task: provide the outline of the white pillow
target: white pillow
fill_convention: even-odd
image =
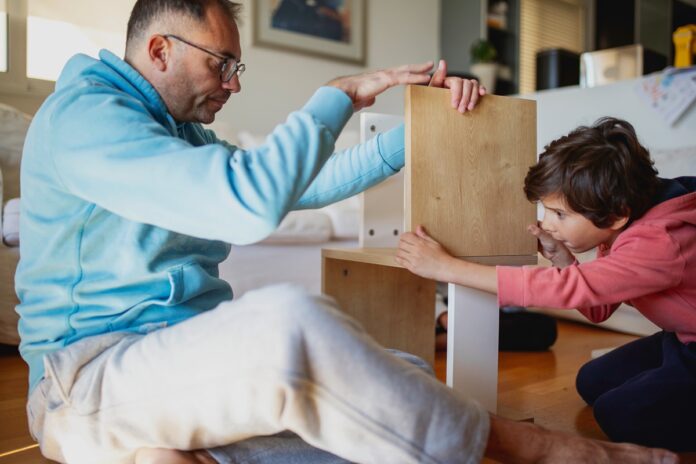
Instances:
[[[2,238],[5,244],[9,246],[19,246],[19,227],[20,205],[20,199],[16,198],[6,203],[2,213]]]
[[[339,239],[357,239],[359,231],[360,211],[360,204],[358,195],[317,210],[308,210],[304,212],[320,212],[329,218],[332,231],[331,237]],[[261,145],[265,142],[266,137],[246,131],[241,131],[236,135],[241,149],[249,149]],[[336,142],[336,150],[338,151],[349,148],[359,143],[359,132],[347,130],[342,132]],[[292,221],[306,221],[306,219],[290,219],[290,225],[281,224],[281,229],[291,227],[292,232],[287,235],[297,241],[304,240],[296,233],[304,228]],[[310,236],[304,239],[305,242],[318,242],[319,235],[312,237]],[[273,241],[278,240],[278,235],[283,236],[286,232],[274,232],[271,239]],[[291,212],[287,217],[293,217],[295,212]],[[311,228],[306,228],[308,233]]]
[[[651,157],[655,162],[655,167],[658,169],[660,177],[667,178],[671,178],[683,176],[692,176],[696,175],[696,146],[692,146],[675,149],[656,149],[650,150]]]
[[[0,103],[0,165],[18,165],[20,161],[25,139],[32,117],[13,107]]]
[[[318,210],[329,216],[331,220],[333,229],[333,237],[339,239],[357,239],[359,234],[360,220],[360,216],[361,212],[359,195],[354,196],[327,206]]]
[[[250,149],[256,147],[265,143],[266,136],[252,133],[248,131],[240,131],[235,135],[240,148],[245,149]],[[354,146],[360,143],[360,136],[358,131],[344,130],[339,136],[335,144],[335,150],[340,151]]]
[[[332,226],[330,218],[325,214],[316,210],[303,210],[299,211],[292,211],[287,215],[276,230],[268,237],[260,243],[273,244],[306,243],[322,243],[330,240],[332,233]]]
[[[250,132],[246,131],[239,131],[236,136],[239,144],[239,148],[246,150],[262,145],[265,141],[265,137],[260,135],[254,134]]]
[[[19,197],[19,168],[24,142],[31,120],[30,116],[10,106],[0,103],[0,170],[2,170],[4,181],[3,194],[5,199]]]

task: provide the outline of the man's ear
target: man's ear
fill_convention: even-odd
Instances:
[[[608,227],[612,230],[618,231],[619,230],[623,229],[629,220],[629,216],[623,216],[615,219],[613,223]]]
[[[161,35],[157,34],[151,36],[148,42],[148,53],[151,62],[158,71],[162,72],[166,71],[171,53],[171,42]]]

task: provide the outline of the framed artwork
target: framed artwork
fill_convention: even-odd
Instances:
[[[254,44],[329,58],[361,65],[365,64],[365,20],[366,0],[256,0],[254,4]]]

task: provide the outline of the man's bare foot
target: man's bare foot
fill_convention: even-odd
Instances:
[[[580,437],[559,433],[551,432],[554,437],[547,453],[540,462],[545,463],[584,463],[588,462],[599,463],[674,464],[678,463],[679,459],[677,455],[666,450],[639,446],[625,443],[616,443],[587,439]]]
[[[547,430],[534,424],[512,421],[492,415],[486,456],[505,463],[551,463],[578,464],[582,463],[607,464],[617,463],[628,464],[675,464],[679,462],[678,456],[666,450],[652,449],[630,444],[605,442]]]
[[[203,450],[188,451],[184,451],[165,449],[145,448],[137,451],[135,458],[135,464],[217,464],[217,461],[211,457],[209,453]]]

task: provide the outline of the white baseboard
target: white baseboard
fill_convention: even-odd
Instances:
[[[653,334],[661,329],[646,318],[634,308],[624,304],[622,304],[618,310],[607,320],[601,323],[594,323],[588,320],[586,317],[576,310],[560,309],[539,309],[529,308],[530,310],[550,315],[556,317],[577,321],[615,331],[636,335],[645,336]]]

